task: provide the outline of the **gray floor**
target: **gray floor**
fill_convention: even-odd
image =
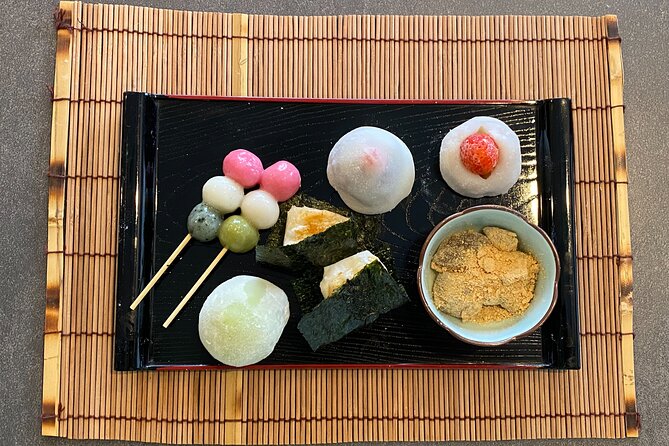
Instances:
[[[184,9],[283,14],[516,14],[601,15],[612,12],[619,16],[623,42],[626,82],[625,90],[627,139],[630,180],[630,204],[634,258],[637,393],[643,426],[639,441],[546,441],[546,445],[576,444],[593,445],[633,444],[654,445],[669,444],[669,296],[666,280],[669,267],[669,209],[667,171],[669,167],[669,138],[665,132],[669,118],[669,89],[666,85],[669,71],[669,0],[654,1],[516,0],[491,2],[466,0],[407,2],[400,0],[354,1],[288,1],[266,2],[182,0],[152,1],[124,0],[129,3]],[[2,0],[4,18],[0,20],[0,170],[0,226],[6,229],[0,250],[0,396],[0,445],[94,445],[100,441],[76,442],[39,437],[40,413],[47,201],[47,179],[51,110],[48,87],[52,83],[55,43],[52,19],[55,2],[43,0],[28,2]]]

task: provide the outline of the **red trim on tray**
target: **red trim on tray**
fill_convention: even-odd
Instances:
[[[166,366],[153,368],[153,370],[164,371],[197,370],[275,370],[296,369],[300,370],[309,369],[399,369],[429,369],[433,370],[446,369],[474,369],[497,370],[516,370],[541,369],[545,366],[533,365],[497,365],[475,364],[420,364],[409,363],[405,364],[297,364],[275,365],[265,365],[261,364],[237,368],[223,365],[181,366]]]
[[[531,105],[536,103],[536,101],[519,100],[456,100],[400,99],[342,98],[326,98],[264,97],[222,96],[173,95],[155,95],[173,99],[230,101],[251,102],[277,102],[300,103],[327,103],[350,104],[385,104],[408,105],[427,105],[431,104],[438,105],[461,105],[482,104],[486,105],[507,104],[524,104]]]

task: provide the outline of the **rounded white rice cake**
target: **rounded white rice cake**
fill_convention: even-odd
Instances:
[[[332,148],[328,158],[327,177],[331,185],[338,193],[347,206],[357,212],[365,214],[381,214],[392,210],[411,193],[415,177],[414,161],[410,150],[402,140],[391,132],[373,126],[363,126],[350,131],[339,139]]]
[[[255,276],[238,275],[222,283],[208,296],[200,312],[198,329],[201,342],[210,354],[216,359],[226,365],[239,367],[257,363],[271,354],[283,331],[289,318],[289,304],[287,296],[283,290],[269,281]]]
[[[478,198],[485,196],[494,196],[506,193],[517,181],[521,172],[521,154],[519,137],[505,123],[498,119],[490,117],[474,117],[451,130],[442,140],[440,152],[440,167],[441,175],[449,186],[456,192],[467,197]],[[499,149],[499,158],[496,166],[488,178],[484,178],[468,169],[463,163],[460,156],[460,147],[463,141],[471,135],[477,133],[486,134],[493,138]]]

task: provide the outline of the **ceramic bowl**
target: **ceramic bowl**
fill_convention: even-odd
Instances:
[[[451,334],[462,341],[481,346],[493,346],[503,344],[533,332],[547,319],[554,307],[557,299],[557,285],[560,267],[558,254],[550,238],[542,229],[526,220],[520,213],[505,207],[492,205],[483,205],[469,208],[446,218],[435,227],[428,236],[421,251],[417,278],[420,296],[427,312],[437,323]],[[487,226],[495,226],[515,232],[519,240],[519,250],[530,253],[539,261],[540,269],[535,289],[535,295],[526,311],[522,314],[503,321],[490,323],[480,323],[464,322],[460,319],[443,313],[435,307],[432,295],[433,284],[437,274],[431,267],[431,261],[441,242],[451,234],[468,229],[480,230]]]

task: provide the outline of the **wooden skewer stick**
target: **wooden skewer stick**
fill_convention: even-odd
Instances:
[[[138,305],[145,297],[173,262],[179,254],[189,242],[192,237],[189,232],[182,241],[153,277],[150,281],[144,288],[130,306],[130,310],[135,310]]]
[[[224,247],[217,256],[207,268],[197,281],[166,320],[163,324],[163,328],[167,328],[178,314],[188,302],[195,293],[213,270],[226,253],[228,249]]]

